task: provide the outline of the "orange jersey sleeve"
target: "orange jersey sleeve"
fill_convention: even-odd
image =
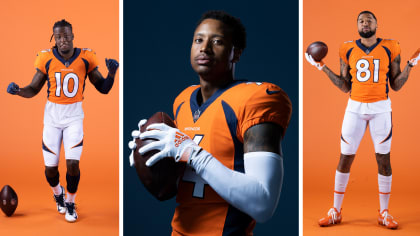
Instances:
[[[34,65],[36,69],[40,71],[45,74],[47,74],[47,70],[46,66],[47,62],[51,59],[51,49],[47,49],[39,52],[37,54]]]
[[[82,50],[83,54],[82,57],[86,59],[88,61],[89,65],[87,71],[89,73],[95,69],[96,68],[97,68],[99,63],[98,62],[96,55],[96,53],[92,50],[88,48],[83,48]]]
[[[286,132],[291,117],[292,107],[291,102],[286,93],[281,88],[276,85],[268,83],[264,83],[260,85],[255,84],[255,91],[244,104],[244,107],[240,110],[242,111],[238,118],[241,122],[238,126],[239,141],[243,141],[243,137],[248,128],[257,124],[266,122],[279,124]]]

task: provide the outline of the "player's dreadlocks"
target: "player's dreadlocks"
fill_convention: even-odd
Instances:
[[[54,23],[53,28],[53,32],[55,28],[58,27],[69,27],[71,30],[72,32],[72,26],[69,22],[64,19],[60,20],[62,21],[58,21]],[[54,35],[53,33],[50,39],[50,43],[52,40]]]
[[[246,45],[246,30],[239,18],[236,18],[232,16],[224,11],[218,10],[211,10],[213,11],[208,11],[204,13],[199,21],[198,20],[197,26],[202,23],[205,19],[213,19],[218,20],[222,22],[229,27],[232,34],[232,38],[233,46],[241,50],[245,49]]]

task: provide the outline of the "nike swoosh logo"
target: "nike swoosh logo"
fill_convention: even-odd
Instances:
[[[266,91],[267,94],[270,95],[275,94],[281,92],[281,90],[272,90],[272,91],[267,88]]]

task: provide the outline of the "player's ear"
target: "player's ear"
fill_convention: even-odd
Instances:
[[[232,63],[236,63],[239,62],[241,54],[242,54],[242,50],[234,47],[233,50],[233,54]]]

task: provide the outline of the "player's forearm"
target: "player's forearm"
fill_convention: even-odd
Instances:
[[[96,89],[101,93],[104,94],[108,94],[112,87],[114,83],[114,80],[115,74],[113,75],[110,73],[109,73],[106,79],[102,78],[100,79],[94,84]]]
[[[409,76],[410,70],[411,72],[411,68],[408,63],[400,74],[399,72],[399,74],[394,78],[396,79],[390,79],[390,85],[393,90],[396,91],[400,90],[407,81]]]
[[[29,85],[23,88],[20,88],[18,92],[17,91],[17,95],[18,95],[25,98],[31,98],[38,94],[40,90],[38,90]]]
[[[236,208],[247,214],[257,221],[262,222],[268,220],[273,214],[277,205],[281,190],[283,171],[282,159],[278,154],[266,152],[245,153],[245,173],[241,173],[230,169],[225,166],[209,154],[200,160],[193,160],[192,166],[201,166],[196,169],[196,173],[202,178],[224,199],[230,204]],[[197,164],[197,161],[203,162]]]
[[[340,76],[336,74],[325,65],[322,71],[326,73],[331,82],[336,86],[342,91],[346,93],[350,91],[351,85],[350,86],[350,81],[346,80],[345,78]]]

